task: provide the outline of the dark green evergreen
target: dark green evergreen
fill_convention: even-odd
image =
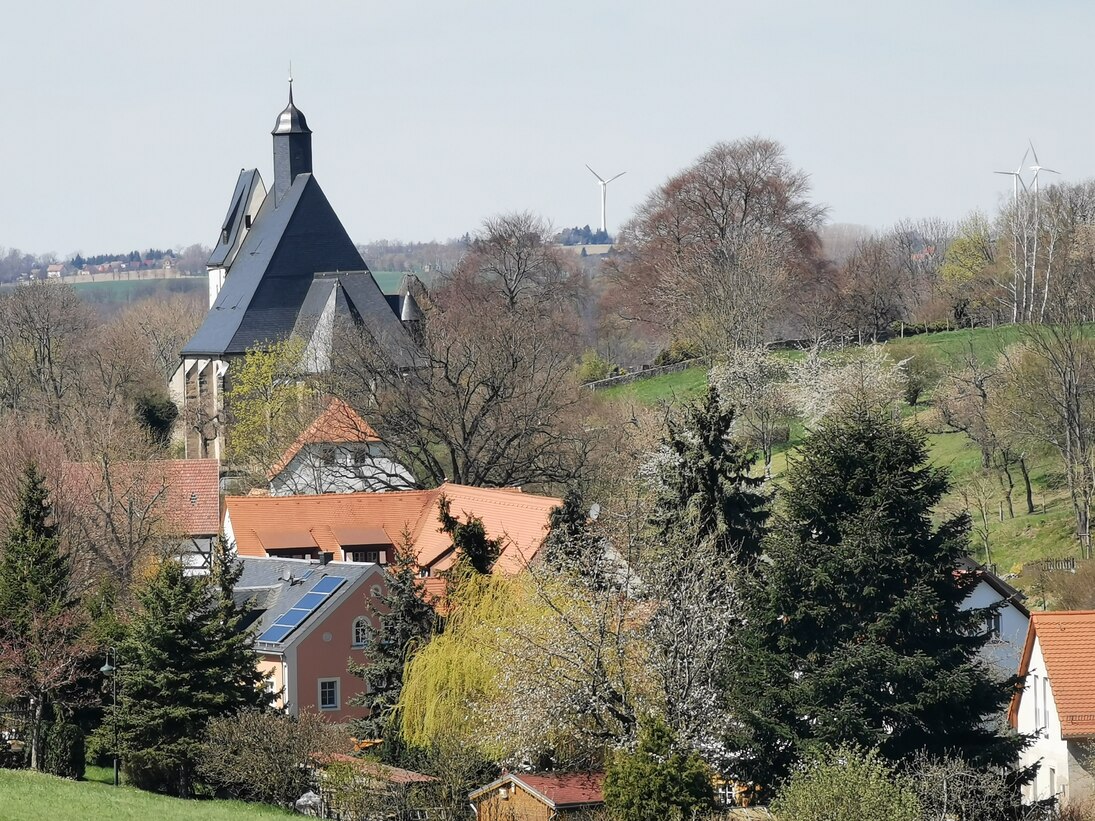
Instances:
[[[122,762],[130,779],[139,786],[187,796],[193,793],[195,762],[205,725],[211,717],[226,715],[240,709],[260,709],[269,706],[271,699],[256,668],[252,646],[253,632],[241,630],[244,614],[224,593],[238,572],[226,556],[214,554],[214,572],[208,577],[188,576],[178,561],[164,561],[153,577],[137,591],[139,608],[118,651],[119,704],[117,714]],[[109,715],[99,732],[109,733],[113,723]]]
[[[78,656],[87,654],[85,619],[71,585],[71,565],[68,556],[62,551],[45,480],[33,462],[24,471],[16,504],[0,554],[0,663],[10,681],[8,694],[22,707],[32,706],[30,714],[31,768],[42,769],[45,724],[62,707],[69,708],[80,699],[79,686],[87,671],[74,661]]]
[[[786,777],[794,763],[822,745],[876,747],[888,760],[906,760],[916,753],[959,757],[980,768],[1013,764],[1024,740],[1001,729],[997,721],[1012,694],[1013,681],[997,681],[976,655],[986,640],[983,610],[960,609],[977,578],[955,572],[968,549],[968,519],[964,514],[933,523],[935,509],[949,486],[946,471],[929,465],[923,434],[885,416],[862,412],[828,421],[806,441],[791,465],[756,577],[742,582],[743,620],[731,653],[728,699],[743,729],[728,745],[742,751],[740,778],[771,786]]]
[[[501,540],[488,538],[482,520],[470,513],[466,513],[467,521],[462,523],[451,513],[451,502],[443,493],[439,499],[441,531],[449,535],[457,558],[457,563],[469,566],[477,573],[488,574],[501,553]]]
[[[437,618],[431,606],[424,599],[417,578],[417,568],[409,535],[407,534],[387,567],[387,589],[377,602],[367,598],[367,603],[378,626],[371,636],[365,651],[366,662],[360,664],[351,659],[348,664],[349,673],[363,679],[368,685],[365,692],[351,698],[350,705],[367,707],[369,715],[351,723],[351,735],[358,740],[384,740],[379,752],[387,764],[404,764],[405,757],[393,711],[401,691],[405,666],[411,657],[433,634]]]
[[[686,406],[681,417],[670,421],[663,445],[670,458],[659,471],[658,490],[652,522],[663,542],[712,542],[718,554],[746,567],[752,566],[758,554],[768,515],[768,498],[761,488],[764,478],[752,475],[756,456],[742,448],[732,437],[735,413],[733,408],[721,404],[717,388],[710,386],[704,398]]]
[[[543,544],[543,556],[549,566],[558,570],[581,573],[596,583],[604,574],[604,552],[601,535],[597,533],[587,513],[588,507],[580,493],[572,489],[567,492],[561,505],[552,509],[549,515],[549,529]]]
[[[685,751],[678,747],[671,731],[661,718],[648,718],[640,721],[638,743],[634,752],[616,751],[606,767],[603,794],[606,807],[614,821],[662,821],[673,818],[690,819],[713,808],[714,800],[711,772],[697,753]]]
[[[77,606],[71,587],[69,558],[62,552],[45,479],[35,464],[30,464],[24,471],[17,504],[0,552],[0,636],[25,634],[33,614],[48,618],[70,611]]]

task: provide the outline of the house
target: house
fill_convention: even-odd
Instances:
[[[344,401],[332,397],[324,411],[292,444],[268,473],[269,489],[272,495],[344,493],[412,488],[415,481],[407,469],[387,456],[380,438],[368,423]]]
[[[335,561],[389,563],[397,545],[408,539],[422,576],[428,580],[452,566],[455,559],[450,538],[439,530],[440,496],[448,498],[452,514],[463,521],[469,516],[479,516],[490,538],[503,538],[504,546],[494,568],[499,573],[515,574],[523,570],[539,550],[548,529],[551,510],[563,503],[557,498],[532,494],[509,488],[483,488],[445,483],[439,489],[297,496],[266,496],[226,497],[223,531],[240,556],[318,559],[326,555]]]
[[[1095,611],[1049,611],[1032,614],[1018,671],[1025,679],[1024,686],[1013,695],[1008,714],[1010,725],[1020,733],[1032,736],[1033,742],[1021,753],[1020,766],[1042,762],[1035,781],[1024,789],[1026,800],[1040,800],[1056,796],[1064,804],[1082,801],[1095,793],[1095,630]]]
[[[272,132],[274,180],[268,191],[257,169],[241,170],[209,261],[210,309],[203,323],[181,351],[181,364],[171,379],[170,390],[185,423],[183,442],[187,458],[220,457],[225,446],[221,415],[224,395],[231,387],[231,365],[250,350],[295,336],[306,345],[301,367],[316,372],[328,367],[335,329],[347,322],[372,337],[380,353],[397,369],[414,365],[417,347],[401,317],[418,315],[409,289],[398,311],[387,301],[312,172],[312,133],[302,112],[294,104],[291,84],[288,105],[279,115]]]
[[[551,773],[541,774],[505,773],[499,778],[468,795],[478,821],[550,821],[550,819],[571,817],[603,807],[604,802],[602,792],[604,773]]]
[[[347,673],[347,658],[362,662],[370,633],[377,628],[371,607],[386,591],[385,574],[377,563],[322,562],[296,559],[242,557],[242,574],[232,593],[235,600],[250,611],[249,625],[255,629],[259,669],[267,675],[268,687],[279,694],[277,704],[295,716],[301,709],[315,711],[332,722],[341,723],[364,716],[365,708],[350,706],[350,699],[364,691],[364,681]]]
[[[178,553],[188,565],[198,567],[206,565],[211,547],[221,530],[220,464],[216,459],[170,460],[126,461],[101,464],[87,462],[63,464],[60,496],[64,507],[85,518],[125,523],[136,539],[152,533],[175,540]]]
[[[49,279],[58,279],[62,278],[65,266],[61,263],[49,264],[46,273],[46,277]]]
[[[962,604],[964,610],[995,608],[994,612],[987,615],[985,628],[990,637],[981,650],[982,658],[991,664],[1002,679],[1014,675],[1019,665],[1030,622],[1030,613],[1024,603],[1025,597],[1023,593],[980,564],[967,559],[962,562],[959,572],[975,573],[979,581]]]

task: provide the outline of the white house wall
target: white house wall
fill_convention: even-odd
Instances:
[[[1011,603],[1007,601],[999,610],[1001,618],[1001,628],[999,637],[989,641],[982,649],[981,654],[984,659],[993,665],[1002,678],[1013,676],[1018,670],[1029,624],[1029,617]],[[999,592],[982,579],[962,605],[964,610],[984,608],[1000,603],[1003,599]]]
[[[270,494],[279,496],[329,493],[376,492],[411,488],[414,480],[407,469],[384,454],[380,445],[368,445],[368,456],[362,464],[354,464],[355,454],[366,445],[343,446],[305,445],[283,470],[270,481]],[[334,447],[334,463],[326,463],[322,456],[324,449]]]
[[[1032,735],[1034,739],[1021,755],[1020,764],[1025,767],[1040,761],[1041,767],[1028,795],[1032,799],[1042,800],[1058,793],[1063,800],[1080,797],[1069,789],[1070,759],[1068,745],[1061,737],[1061,727],[1053,697],[1051,685],[1043,685],[1046,669],[1039,641],[1036,636],[1030,661],[1028,674],[1017,715],[1017,730],[1023,734]],[[1040,706],[1043,701],[1043,687],[1048,696],[1048,703],[1042,711],[1042,721],[1037,725],[1035,721],[1035,687],[1038,688],[1037,701]],[[1056,788],[1053,794],[1050,790],[1051,771]]]

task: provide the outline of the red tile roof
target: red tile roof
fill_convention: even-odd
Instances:
[[[1095,736],[1095,611],[1051,611],[1032,613],[1020,666],[1019,673],[1024,676],[1028,671],[1036,636],[1040,646],[1061,725],[1063,738],[1089,738]],[[1018,691],[1013,698],[1009,710],[1009,721],[1015,727],[1022,691]]]
[[[323,412],[299,436],[269,471],[268,478],[272,478],[278,475],[307,444],[337,444],[379,442],[380,438],[372,427],[348,404],[337,398],[332,398]]]
[[[332,553],[337,561],[346,559],[342,547],[352,545],[339,539],[339,535],[369,532],[371,545],[383,531],[389,544],[400,544],[404,533],[409,533],[418,564],[435,572],[447,569],[454,561],[449,537],[439,530],[439,500],[443,493],[450,501],[452,514],[465,522],[470,515],[480,517],[490,538],[503,538],[503,548],[494,570],[512,575],[521,571],[538,551],[547,531],[550,511],[562,503],[558,498],[524,493],[516,489],[479,488],[448,483],[431,490],[368,492],[298,496],[226,497],[225,504],[239,555],[265,557],[268,550],[290,538],[301,542],[303,533],[322,551]]]
[[[110,465],[110,481],[116,504],[125,504],[131,500],[140,507],[151,506],[154,515],[159,517],[165,527],[175,535],[196,537],[216,535],[220,530],[220,503],[219,462],[214,459],[162,460],[117,462]],[[102,468],[97,463],[66,463],[63,468],[63,491],[75,509],[91,504],[105,489]]]
[[[508,783],[514,783],[521,786],[539,798],[552,808],[561,809],[603,804],[603,790],[604,773],[544,773],[540,774],[508,773],[490,784],[471,793],[470,798],[474,800]]]

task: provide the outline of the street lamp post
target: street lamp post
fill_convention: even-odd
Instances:
[[[118,726],[117,715],[117,669],[118,663],[117,648],[111,647],[106,650],[106,663],[99,669],[102,674],[111,676],[112,686],[112,718],[114,742],[113,747],[113,782],[115,787],[119,786]]]

